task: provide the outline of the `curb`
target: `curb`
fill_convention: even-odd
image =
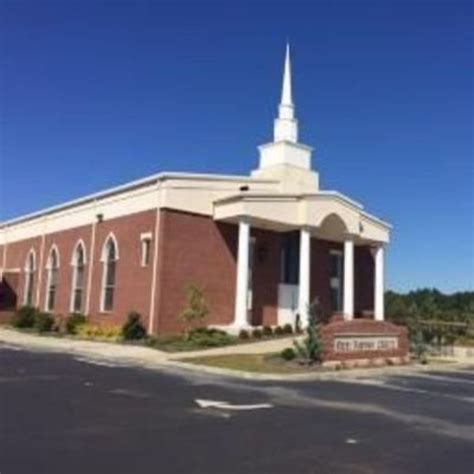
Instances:
[[[77,341],[69,339],[53,339],[47,336],[40,336],[20,333],[13,330],[1,328],[0,333],[0,343],[16,347],[20,347],[38,351],[50,352],[84,356],[100,362],[114,363],[151,369],[166,369],[175,368],[188,373],[214,375],[247,380],[299,382],[323,380],[330,380],[334,381],[360,378],[369,376],[390,375],[413,375],[440,370],[444,371],[474,368],[473,362],[453,361],[449,364],[443,363],[435,363],[428,365],[408,365],[348,369],[309,373],[287,374],[257,373],[209,366],[184,362],[186,358],[179,360],[179,354],[171,354],[159,352],[154,349],[139,347],[140,351],[157,357],[148,359],[140,355],[107,354],[103,352],[106,348],[117,349],[117,345],[113,343],[90,341]],[[22,341],[15,337],[9,338],[8,334],[21,336],[27,340]],[[83,344],[98,344],[94,347],[79,347]]]

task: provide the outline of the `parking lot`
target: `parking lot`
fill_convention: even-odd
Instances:
[[[474,469],[474,373],[469,370],[443,370],[413,375],[367,376],[353,381],[273,382],[258,382],[171,370],[149,370],[66,355],[27,351],[7,345],[0,347],[0,474],[31,473],[220,473],[472,473]]]

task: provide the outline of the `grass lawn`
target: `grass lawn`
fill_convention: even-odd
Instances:
[[[258,373],[288,374],[293,373],[307,373],[318,369],[318,366],[310,367],[301,365],[296,362],[291,362],[285,361],[277,354],[234,354],[230,355],[210,356],[204,356],[180,359],[181,362],[214,367]]]

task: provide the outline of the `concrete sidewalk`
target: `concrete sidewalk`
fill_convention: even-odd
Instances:
[[[382,367],[378,368],[364,368],[341,371],[333,371],[292,374],[255,373],[186,363],[185,358],[212,355],[245,354],[259,354],[277,352],[283,348],[291,346],[294,337],[285,338],[196,351],[169,353],[142,346],[112,343],[79,340],[66,337],[54,337],[29,334],[0,326],[0,344],[23,348],[35,351],[66,353],[116,365],[130,365],[153,369],[163,369],[168,368],[187,372],[259,380],[300,381],[350,379],[387,374],[413,374],[435,370],[453,370],[463,368],[472,368],[472,363],[462,363],[454,361],[449,364],[444,363],[438,364]]]

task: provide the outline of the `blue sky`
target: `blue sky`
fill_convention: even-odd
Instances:
[[[246,174],[257,165],[256,146],[270,140],[279,93],[285,41],[288,36],[293,48],[294,96],[302,141],[315,147],[314,167],[320,172],[323,189],[336,189],[365,204],[367,210],[394,223],[394,232],[387,258],[387,286],[400,291],[429,286],[449,292],[474,287],[474,226],[472,5],[470,1],[275,1],[231,2],[89,1],[5,0],[0,3],[0,141],[0,220],[6,219],[159,171],[184,171]]]

